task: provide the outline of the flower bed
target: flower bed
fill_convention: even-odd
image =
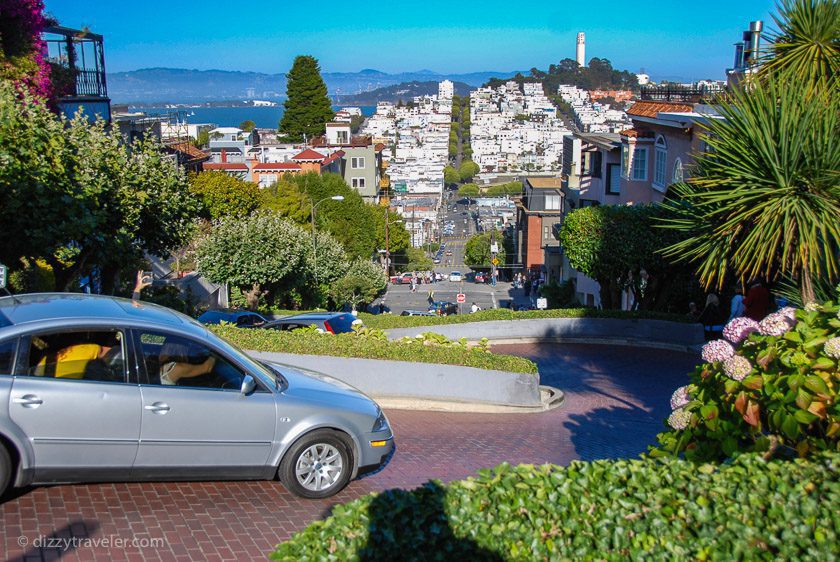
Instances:
[[[699,465],[683,460],[612,460],[571,463],[568,467],[523,465],[513,468],[506,464],[479,472],[477,477],[444,485],[434,481],[412,491],[390,490],[335,507],[330,518],[316,522],[277,547],[270,557],[277,560],[314,561],[393,560],[407,552],[419,559],[462,560],[802,560],[827,560],[836,558],[840,536],[835,518],[840,495],[837,472],[840,455],[827,453],[808,461],[764,461],[755,455],[745,455],[727,465]]]
[[[762,452],[768,455],[796,455],[803,457],[818,451],[840,449],[840,306],[830,302],[821,305],[812,302],[801,310],[786,307],[759,322],[746,318],[735,318],[724,327],[722,340],[711,341],[703,347],[701,355],[704,361],[691,376],[691,384],[676,390],[671,403],[673,411],[667,422],[673,430],[659,435],[660,447],[652,450],[652,454],[674,454],[697,460],[721,460],[741,452]]]
[[[237,328],[229,323],[210,327],[214,332],[243,349],[259,351],[322,355],[457,365],[518,373],[537,374],[537,365],[526,358],[491,353],[484,348],[469,347],[459,342],[452,342],[436,334],[410,341],[389,342],[383,333],[368,329],[353,334],[321,334],[309,329],[287,332],[281,331]]]

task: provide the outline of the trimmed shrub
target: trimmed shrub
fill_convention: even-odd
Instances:
[[[673,321],[684,323],[694,322],[682,315],[644,311],[603,310],[587,308],[574,308],[539,310],[515,311],[504,308],[482,310],[471,314],[443,316],[403,316],[387,314],[375,314],[360,313],[359,317],[368,326],[382,329],[405,328],[409,327],[467,323],[481,321],[538,319],[539,318],[605,318],[628,319],[647,319]]]
[[[520,373],[537,374],[536,363],[524,358],[492,353],[486,350],[486,345],[475,348],[468,347],[464,342],[452,342],[436,334],[430,334],[404,341],[393,342],[382,339],[376,332],[369,330],[361,333],[335,334],[314,333],[307,329],[289,332],[270,330],[238,328],[230,324],[222,324],[208,327],[220,336],[244,349],[268,352],[321,355],[457,365],[490,370],[497,370]]]
[[[840,306],[830,302],[823,305],[812,303],[800,310],[785,308],[757,322],[747,318],[735,318],[722,330],[726,339],[706,343],[701,354],[704,361],[691,376],[691,383],[675,392],[671,404],[674,411],[667,421],[672,429],[657,436],[661,447],[652,450],[650,454],[673,454],[700,461],[721,460],[741,452],[761,452],[767,455],[796,455],[803,457],[821,450],[840,451]]]
[[[727,465],[698,464],[676,459],[573,461],[568,467],[523,465],[514,468],[506,464],[479,471],[478,476],[446,485],[433,481],[412,491],[390,490],[335,507],[328,519],[316,522],[278,546],[269,558],[288,561],[417,560],[776,560],[836,560],[839,535],[836,514],[840,493],[837,472],[840,455],[827,453],[807,461],[765,461],[754,455],[744,455]]]

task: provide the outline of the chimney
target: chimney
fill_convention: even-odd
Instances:
[[[585,33],[580,31],[577,35],[576,54],[576,60],[579,66],[586,66],[585,57]]]
[[[226,149],[222,148],[221,151],[220,156],[222,164],[227,162],[227,158]]]

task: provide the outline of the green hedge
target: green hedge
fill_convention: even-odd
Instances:
[[[837,560],[840,541],[840,486],[837,475],[840,456],[834,452],[806,461],[767,461],[747,454],[726,465],[698,464],[682,460],[609,460],[571,463],[568,467],[523,465],[513,468],[505,463],[491,470],[480,470],[478,477],[445,485],[434,481],[412,491],[390,490],[335,507],[330,518],[314,523],[277,547],[270,558],[289,561],[412,560]]]
[[[237,328],[231,325],[211,326],[214,332],[243,349],[259,351],[393,360],[468,366],[484,369],[534,374],[538,373],[536,364],[528,359],[507,355],[503,355],[457,345],[448,346],[395,342],[350,334],[325,334]]]
[[[518,320],[548,318],[605,318],[628,319],[648,319],[674,321],[686,323],[691,321],[684,316],[666,313],[635,311],[604,310],[585,308],[580,308],[516,311],[504,308],[482,310],[475,313],[446,316],[403,316],[388,314],[379,314],[359,313],[358,317],[369,327],[383,329],[403,328],[430,325],[457,324],[481,321],[506,320]]]

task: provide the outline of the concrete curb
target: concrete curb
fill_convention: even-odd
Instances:
[[[459,324],[421,326],[386,330],[391,340],[406,337],[414,337],[425,332],[433,332],[454,340],[465,338],[469,341],[478,341],[485,337],[493,344],[532,342],[559,342],[628,345],[691,352],[695,352],[704,342],[702,325],[658,320],[591,318],[543,318],[537,319],[490,321],[481,321]]]
[[[313,355],[305,355],[248,351],[254,357],[295,367],[322,372],[349,384],[375,399],[384,406],[407,409],[422,409],[469,412],[487,412],[542,411],[559,406],[562,401],[562,393],[558,390],[539,386],[539,375],[490,370],[451,365]]]

